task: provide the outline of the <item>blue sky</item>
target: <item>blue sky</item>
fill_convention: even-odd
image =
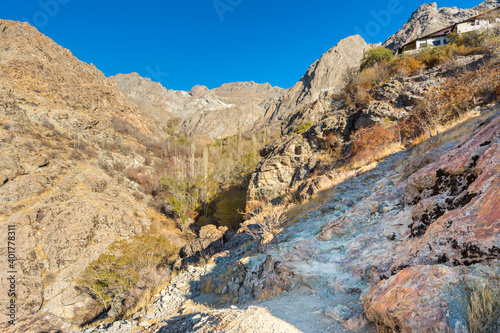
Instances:
[[[88,63],[92,63],[107,75],[135,72],[160,82],[169,89],[186,90],[199,83],[214,88],[226,82],[245,81],[267,82],[286,88],[298,81],[312,63],[341,39],[360,32],[369,43],[383,41],[401,27],[423,1],[411,0],[354,0],[350,1],[314,0],[147,0],[141,1],[121,0],[18,0],[0,2],[0,19],[27,21],[61,45],[71,50],[76,57]],[[450,6],[469,8],[478,4],[481,0],[437,1],[439,7]]]

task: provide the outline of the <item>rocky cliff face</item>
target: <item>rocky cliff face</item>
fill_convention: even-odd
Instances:
[[[143,145],[132,135],[149,137],[160,131],[109,79],[93,66],[81,62],[64,49],[26,23],[0,20],[0,160],[0,232],[6,236],[7,225],[16,225],[16,231],[19,317],[27,313],[45,310],[78,323],[84,320],[91,299],[75,290],[75,281],[89,262],[95,259],[115,240],[129,238],[147,231],[152,224],[163,220],[148,205],[149,199],[140,193],[141,187],[124,176],[125,169],[139,170],[144,175],[154,174],[155,158],[147,153]],[[7,294],[2,292],[0,298],[5,305]],[[7,272],[4,259],[1,263],[2,272]],[[6,247],[2,247],[0,255],[6,257]],[[2,291],[7,282],[2,278]],[[146,165],[145,158],[150,158],[150,164]],[[173,241],[180,240],[172,233]]]
[[[500,6],[500,1],[496,0],[488,0],[471,9],[460,9],[456,7],[447,8],[449,7],[438,8],[436,3],[423,4],[413,13],[408,22],[404,24],[402,28],[398,32],[387,39],[383,45],[385,47],[396,50],[405,44],[419,37],[427,35],[439,30],[447,27],[459,22],[475,16],[486,10],[496,8]]]
[[[301,80],[270,105],[260,123],[263,124],[280,124],[293,113],[297,111],[301,108],[315,101],[326,91],[337,91],[344,87],[345,74],[347,70],[359,65],[365,51],[369,49],[369,45],[365,42],[361,36],[357,35],[342,40],[334,47],[327,52],[313,64],[309,68]]]
[[[254,82],[241,82],[225,84],[218,88],[211,90],[204,86],[194,86],[190,92],[168,90],[159,83],[141,77],[136,73],[130,74],[119,74],[109,78],[118,83],[118,88],[126,93],[128,97],[139,105],[141,110],[157,121],[165,123],[174,116],[181,119],[178,129],[190,135],[195,134],[201,136],[205,136],[216,139],[234,135],[239,131],[244,132],[251,130],[257,120],[263,115],[266,105],[265,101],[280,95],[284,90],[267,84],[258,84]]]

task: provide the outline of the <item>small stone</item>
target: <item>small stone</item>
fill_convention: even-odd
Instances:
[[[200,322],[202,318],[201,315],[197,314],[199,315],[194,315],[196,316],[192,317],[192,321],[195,323],[196,323]]]
[[[139,323],[139,326],[144,327],[146,328],[151,326],[153,323],[153,321],[151,320],[144,320],[146,321],[141,321],[143,322]]]
[[[188,291],[186,290],[190,289],[190,285],[189,284],[180,282],[181,283],[177,283],[176,286],[179,290],[184,291]]]
[[[230,305],[232,306],[229,308],[234,309],[238,309],[238,307],[234,305]]]
[[[366,315],[362,314],[351,318],[344,323],[344,327],[345,327],[349,330],[354,332],[358,332],[362,330],[367,326],[368,322]]]
[[[166,290],[162,290],[160,293],[161,296],[165,296],[166,294]]]
[[[390,180],[391,181],[389,181],[385,184],[388,186],[394,186],[394,182]]]
[[[340,323],[344,323],[349,317],[351,314],[351,309],[345,306],[341,305],[338,305],[333,308],[327,308],[325,311],[325,315],[330,318],[335,320]]]

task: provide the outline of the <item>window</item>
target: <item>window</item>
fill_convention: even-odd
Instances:
[[[440,46],[441,45],[441,41],[439,40],[435,40],[434,42],[433,40],[433,45],[436,46]]]

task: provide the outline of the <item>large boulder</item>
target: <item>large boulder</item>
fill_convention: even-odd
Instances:
[[[381,282],[364,297],[366,316],[371,320],[382,326],[388,327],[397,332],[409,333],[428,332],[448,332],[463,333],[467,332],[467,298],[466,284],[453,268],[441,265],[435,266],[417,266],[406,269],[387,280]]]
[[[181,248],[179,255],[181,259],[185,262],[191,262],[197,260],[200,256],[205,255],[211,256],[216,253],[221,251],[224,247],[225,239],[224,237],[228,231],[227,227],[217,227],[211,224],[202,227],[199,232],[199,236]]]

